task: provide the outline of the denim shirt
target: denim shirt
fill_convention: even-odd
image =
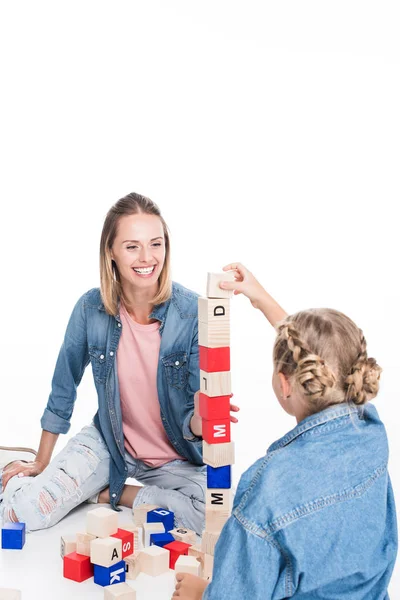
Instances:
[[[343,598],[354,600],[383,600],[389,598],[387,591],[397,552],[397,531],[394,498],[387,469],[388,451],[386,432],[374,406],[370,404],[361,407],[341,404],[309,417],[269,448],[266,455],[254,463],[241,477],[235,497],[232,514],[225,525],[216,545],[213,578],[203,595],[203,600],[242,600],[247,597],[256,600],[306,599],[337,600]]]
[[[90,290],[78,300],[70,317],[53,376],[51,392],[41,422],[42,428],[56,434],[68,432],[78,386],[90,361],[98,397],[98,410],[94,418],[94,423],[104,439],[111,456],[110,467],[110,503],[115,510],[125,482],[127,467],[124,457],[124,443],[116,358],[117,350],[122,328],[120,315],[111,316],[105,310],[98,287]],[[159,320],[161,341],[157,377],[157,386],[162,422],[169,440],[178,454],[197,465],[202,465],[202,439],[193,434],[189,424],[194,411],[194,394],[199,388],[198,311],[198,295],[174,282],[172,286],[172,295],[165,303],[155,306],[149,318]]]

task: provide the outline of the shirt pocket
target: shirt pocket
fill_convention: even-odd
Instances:
[[[188,379],[188,371],[187,352],[177,352],[162,358],[163,363],[168,383],[173,387],[179,390],[185,389]]]
[[[95,379],[98,383],[104,384],[106,380],[106,350],[95,346],[89,346],[89,353],[90,359],[92,366],[93,375]]]

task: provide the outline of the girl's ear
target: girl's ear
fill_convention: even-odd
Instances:
[[[291,385],[287,377],[281,372],[279,372],[278,375],[282,392],[283,398],[285,399],[290,397],[292,390]]]

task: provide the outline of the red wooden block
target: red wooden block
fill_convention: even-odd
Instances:
[[[126,557],[132,555],[134,552],[134,533],[118,528],[117,532],[111,536],[120,539],[122,542],[122,561]]]
[[[199,413],[202,418],[207,420],[224,419],[230,418],[230,396],[222,396],[210,397],[205,394],[201,393],[199,395]]]
[[[94,575],[94,568],[91,562],[89,556],[82,555],[75,552],[69,554],[64,556],[63,563],[63,576],[74,581],[78,582],[82,582],[90,578]]]
[[[230,347],[223,347],[211,348],[203,346],[199,346],[199,355],[200,369],[209,372],[213,372],[230,371]]]
[[[230,422],[230,417],[229,419],[209,420],[202,419],[202,436],[205,441],[210,444],[226,443],[231,441]]]
[[[169,568],[174,570],[176,561],[178,560],[179,556],[184,555],[188,555],[188,550],[191,544],[187,544],[183,542],[175,541],[165,545],[164,548],[170,551],[170,563]]]

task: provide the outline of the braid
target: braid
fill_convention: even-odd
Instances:
[[[380,375],[382,370],[374,358],[368,358],[366,349],[367,345],[362,331],[360,329],[360,351],[353,365],[349,374],[345,380],[345,387],[347,400],[359,404],[364,404],[370,398],[375,396],[378,392]]]
[[[295,366],[294,375],[296,380],[302,387],[306,396],[313,402],[325,396],[328,390],[334,387],[336,379],[333,372],[326,364],[324,360],[316,354],[312,353],[305,343],[301,340],[293,322],[288,321],[278,326],[278,336],[285,340],[292,355]]]

